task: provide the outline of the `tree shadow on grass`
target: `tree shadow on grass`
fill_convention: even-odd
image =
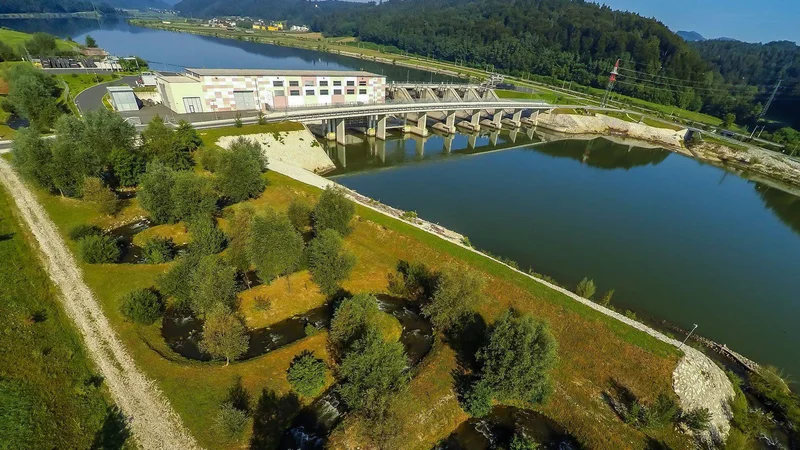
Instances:
[[[291,423],[294,417],[299,413],[301,405],[297,396],[293,393],[280,397],[274,392],[264,389],[253,412],[253,434],[250,443],[250,449],[273,449],[278,447],[284,431]]]
[[[130,431],[128,427],[128,421],[119,408],[115,406],[108,408],[102,428],[96,433],[92,448],[95,450],[111,450],[122,449],[130,436]]]
[[[626,421],[628,418],[628,412],[631,408],[633,404],[637,402],[637,397],[631,390],[622,384],[615,378],[609,378],[609,389],[603,392],[602,395],[603,399],[622,421]]]
[[[3,234],[0,234],[0,242],[11,240],[15,234],[16,233],[7,233]]]
[[[453,379],[454,389],[461,404],[465,396],[477,379],[477,375],[480,370],[480,366],[475,357],[476,352],[485,345],[487,336],[488,327],[483,317],[478,314],[473,313],[445,333],[445,339],[447,343],[456,353],[457,366],[452,370],[451,375]]]

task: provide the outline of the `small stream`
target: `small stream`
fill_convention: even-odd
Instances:
[[[109,230],[108,234],[117,238],[119,244],[121,249],[121,257],[118,263],[125,264],[146,264],[142,247],[136,245],[132,242],[136,235],[148,229],[154,225],[147,217],[134,222]],[[186,245],[175,245],[176,257],[182,254],[186,251]]]

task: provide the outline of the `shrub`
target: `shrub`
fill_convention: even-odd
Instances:
[[[189,246],[189,251],[198,255],[209,255],[218,253],[222,251],[225,245],[226,239],[224,233],[216,226],[216,222],[214,218],[209,216],[194,217],[188,224],[188,229],[191,239]]]
[[[436,283],[436,274],[428,268],[425,264],[416,262],[412,263],[402,260],[397,263],[397,274],[389,274],[388,285],[389,292],[393,295],[413,301],[420,302],[428,299],[433,293]]]
[[[683,412],[680,417],[680,421],[690,430],[694,432],[702,431],[708,428],[711,420],[711,414],[707,408],[697,408],[695,409]]]
[[[321,393],[325,385],[326,366],[324,361],[314,356],[312,352],[305,350],[294,357],[287,372],[287,380],[295,391],[302,396],[307,397],[315,397]]]
[[[144,289],[131,292],[124,296],[120,307],[120,311],[127,320],[144,325],[150,325],[156,322],[163,315],[165,306],[163,301],[158,294],[151,289]]]
[[[94,177],[87,177],[83,179],[82,190],[83,200],[93,203],[97,211],[102,214],[108,215],[112,215],[118,210],[118,201],[115,193],[105,186],[100,178]]]
[[[148,213],[151,219],[157,223],[168,223],[174,219],[172,197],[172,190],[175,183],[175,172],[171,169],[158,162],[154,162],[147,165],[147,171],[141,176],[138,197],[140,204]]]
[[[74,241],[77,241],[85,237],[93,235],[99,235],[103,233],[101,229],[94,225],[83,224],[73,227],[69,232],[69,238]]]
[[[266,169],[266,162],[262,153],[260,144],[240,136],[231,146],[229,151],[220,154],[217,164],[217,178],[221,194],[235,203],[256,197],[264,190],[266,184],[261,174]]]
[[[165,295],[176,299],[179,308],[189,307],[193,294],[192,279],[200,260],[199,256],[190,253],[178,259],[168,272],[158,277],[157,282],[158,289]]]
[[[319,285],[322,292],[328,295],[335,293],[340,283],[349,276],[356,262],[355,256],[342,249],[342,239],[334,229],[325,229],[311,241],[308,250],[309,268],[314,282]]]
[[[215,421],[221,431],[231,438],[238,436],[244,429],[248,419],[246,411],[236,408],[231,402],[226,402],[221,405]]]
[[[168,262],[174,259],[175,255],[175,246],[173,240],[170,238],[158,237],[153,237],[143,244],[143,254],[145,262],[151,264],[160,264]]]
[[[320,330],[312,323],[307,323],[304,328],[304,332],[306,336],[313,336],[319,334]]]
[[[492,401],[494,394],[489,384],[480,380],[473,384],[463,398],[463,408],[471,417],[484,417],[490,413],[492,406]]]
[[[615,292],[615,289],[610,289],[610,290],[606,292],[602,299],[601,298],[600,304],[605,307],[610,307],[611,305],[611,300]]]
[[[537,450],[541,448],[539,444],[532,439],[523,434],[518,432],[513,437],[511,443],[510,441],[509,450]]]
[[[584,298],[589,299],[594,295],[596,291],[596,287],[593,280],[584,277],[578,284],[575,289],[576,294]]]
[[[191,282],[189,286],[189,298],[191,310],[197,315],[206,315],[216,310],[229,310],[233,307],[238,289],[236,278],[236,270],[222,258],[217,255],[210,255],[202,258],[191,275]]]
[[[294,228],[286,215],[278,214],[269,210],[265,216],[256,216],[252,221],[247,247],[247,253],[260,278],[267,284],[277,277],[290,274],[298,267],[302,257],[304,244],[302,237]]]
[[[293,199],[288,208],[287,214],[292,224],[298,231],[302,231],[311,226],[311,221],[312,207],[305,202],[297,199]]]
[[[220,158],[221,158],[223,151],[215,147],[211,147],[209,148],[204,148],[201,150],[200,159],[199,161],[202,167],[206,170],[213,173],[217,170]]]
[[[254,299],[254,308],[258,311],[262,311],[264,312],[269,311],[272,307],[272,301],[268,298],[261,296],[256,296]]]
[[[364,335],[369,327],[373,326],[377,323],[377,318],[381,313],[375,296],[367,293],[361,293],[349,298],[345,299],[338,305],[331,321],[329,337],[330,342],[335,350],[341,352],[349,348],[355,340]]]
[[[146,168],[146,156],[142,152],[135,150],[114,148],[109,155],[109,162],[114,175],[120,186],[128,187],[138,185],[142,176],[145,172]]]
[[[432,298],[430,302],[422,307],[422,311],[425,316],[430,318],[432,325],[441,330],[446,330],[455,325],[479,305],[483,300],[483,291],[485,280],[482,275],[465,267],[453,266],[448,266],[436,276],[436,281]]]
[[[85,236],[78,241],[79,245],[79,253],[83,261],[90,264],[113,263],[118,261],[121,255],[121,251],[116,238],[106,235],[101,234]]]
[[[324,230],[331,229],[336,230],[341,236],[345,236],[350,232],[349,223],[355,213],[355,205],[346,198],[342,189],[334,187],[328,187],[321,195],[313,211],[313,219],[315,232],[319,233]]]
[[[195,217],[200,216],[212,216],[218,211],[217,202],[217,195],[213,186],[212,180],[207,177],[190,172],[181,171],[174,174],[174,184],[171,189],[170,194],[170,200],[172,207],[172,221],[191,220]]]

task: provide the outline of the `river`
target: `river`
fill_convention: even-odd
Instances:
[[[615,144],[604,139],[544,143],[519,135],[514,145],[506,132],[498,136],[455,136],[447,153],[442,136],[423,140],[395,136],[378,149],[362,142],[330,150],[340,167],[335,175],[338,182],[393,206],[418,212],[421,216],[469,236],[475,246],[517,261],[519,265],[551,276],[571,288],[586,275],[598,284],[597,298],[610,288],[616,289],[612,304],[650,317],[664,319],[687,329],[698,323],[698,332],[765,364],[774,364],[795,376],[800,376],[800,326],[800,301],[793,287],[795,271],[800,264],[800,198],[666,150]],[[363,69],[385,74],[391,80],[445,81],[447,77],[318,52],[134,27],[122,22],[63,19],[0,21],[0,25],[25,31],[45,31],[80,41],[90,33],[102,47],[117,55],[135,54],[157,63],[154,68],[173,70],[180,66],[213,67]],[[491,152],[487,150],[519,145],[523,147]]]

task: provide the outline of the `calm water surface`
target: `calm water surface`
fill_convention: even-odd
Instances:
[[[516,260],[521,267],[550,275],[570,287],[587,275],[598,283],[598,298],[608,289],[616,288],[613,304],[689,328],[697,322],[698,331],[763,363],[775,364],[796,375],[800,373],[800,327],[800,300],[794,287],[800,259],[800,198],[667,151],[616,144],[604,139],[542,143],[482,154],[471,149],[444,151],[441,136],[426,140],[397,138],[385,144],[385,158],[366,143],[331,153],[342,166],[340,155],[345,153],[347,165],[340,168],[336,181],[392,206],[416,211],[423,217],[467,235],[475,246]]]

